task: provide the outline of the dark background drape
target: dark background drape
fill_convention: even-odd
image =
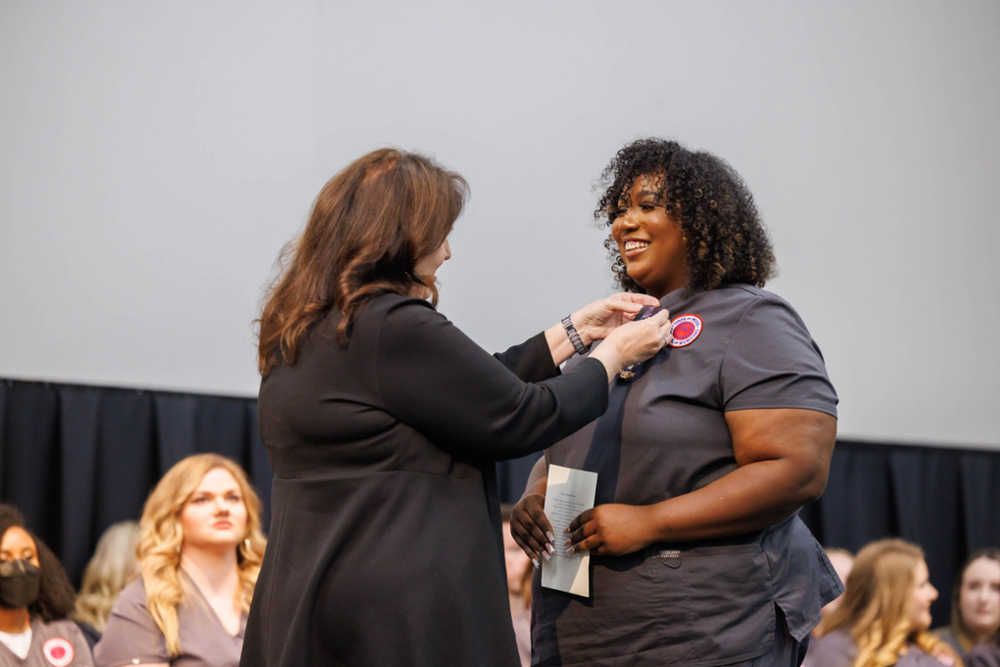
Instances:
[[[272,473],[257,428],[255,399],[9,380],[0,380],[0,499],[20,507],[32,528],[61,558],[71,578],[77,583],[100,535],[112,522],[139,518],[145,498],[160,476],[176,462],[195,452],[216,452],[234,459],[247,470],[264,504],[267,527]],[[855,551],[871,540],[897,535],[924,547],[932,582],[942,593],[932,609],[936,626],[948,622],[952,579],[970,552],[988,546],[1000,546],[1000,451],[837,441],[826,492],[820,500],[802,509],[801,515],[822,544]],[[519,497],[537,455],[498,464],[500,499],[511,503]]]

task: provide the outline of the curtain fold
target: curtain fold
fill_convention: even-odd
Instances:
[[[100,535],[113,522],[138,518],[149,491],[167,469],[189,454],[214,451],[238,461],[248,473],[264,504],[264,527],[268,527],[272,474],[257,426],[256,399],[7,380],[0,380],[0,498],[19,506],[32,529],[58,553],[72,579],[77,583]],[[1000,546],[1000,448],[996,451],[838,441],[824,497],[801,510],[801,516],[822,544],[856,551],[869,541],[895,535],[923,546],[933,582],[942,593],[932,609],[936,624],[947,623],[952,577],[970,552],[988,546]],[[538,454],[497,464],[498,489],[502,502],[517,502]]]

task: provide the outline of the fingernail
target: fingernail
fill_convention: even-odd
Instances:
[[[549,541],[554,541],[555,539],[553,533],[550,531],[546,531],[546,533],[545,534]]]
[[[546,561],[550,561],[551,559],[551,557],[549,553],[547,552],[543,552],[542,555],[545,559]]]
[[[563,546],[568,546],[572,545],[572,541],[570,540],[568,540],[563,543]]]
[[[531,560],[535,569],[539,569],[540,567],[538,560],[534,558],[531,559]]]
[[[568,554],[570,554],[574,553],[575,549],[573,547],[569,547],[567,551]]]
[[[548,551],[548,553],[554,553],[554,548],[552,544],[546,544],[546,548]]]
[[[566,534],[570,533],[571,532],[569,528],[568,527],[564,529],[563,533]]]

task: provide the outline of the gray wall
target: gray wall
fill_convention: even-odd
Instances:
[[[487,349],[516,342],[611,289],[599,232],[592,223],[593,182],[617,147],[642,135],[673,137],[725,157],[747,178],[774,238],[782,276],[768,286],[797,306],[821,346],[841,399],[840,434],[846,438],[1000,447],[997,382],[1000,305],[993,255],[998,242],[994,196],[1000,177],[1000,5],[994,2],[504,2],[152,2],[3,0],[0,14],[0,376],[250,395],[257,390],[251,322],[279,247],[301,228],[316,192],[334,172],[364,152],[386,144],[428,152],[469,178],[474,195],[452,238],[454,257],[438,274],[443,284],[440,309]]]

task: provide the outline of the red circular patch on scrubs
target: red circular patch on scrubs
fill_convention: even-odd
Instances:
[[[73,645],[67,640],[60,637],[47,640],[43,645],[43,653],[47,661],[55,667],[68,667],[72,662],[74,658],[74,652]]]
[[[685,314],[674,319],[672,323],[671,332],[671,339],[668,344],[670,347],[683,347],[692,343],[700,334],[703,328],[702,321],[697,315],[689,314]]]

